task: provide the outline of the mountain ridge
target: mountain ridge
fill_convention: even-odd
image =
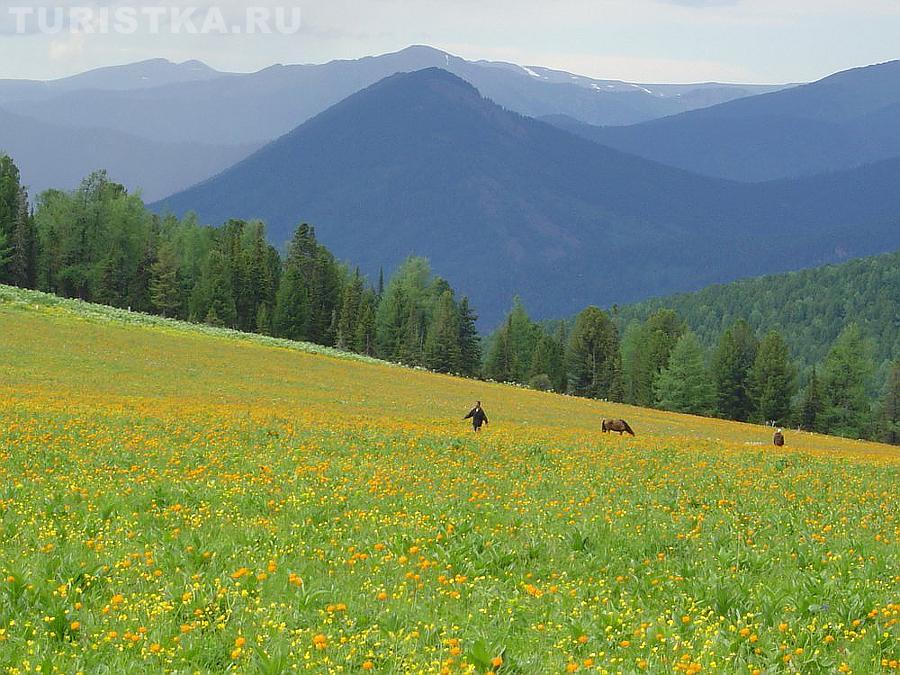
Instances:
[[[900,161],[868,167],[858,175],[832,175],[804,182],[778,182],[757,186],[701,177],[594,144],[546,124],[506,110],[481,96],[471,84],[439,68],[392,76],[353,95],[214,178],[154,205],[157,210],[197,211],[206,222],[219,223],[230,217],[261,218],[269,224],[272,242],[282,245],[300,220],[315,224],[323,242],[340,257],[351,261],[373,276],[380,267],[391,269],[410,253],[429,256],[436,270],[473,297],[487,297],[481,310],[488,323],[499,319],[513,294],[521,294],[540,317],[610,300],[622,302],[674,290],[688,290],[719,281],[828,262],[847,257],[876,253],[897,242],[900,199],[891,185],[900,173]],[[835,198],[835,185],[853,187],[849,200]],[[555,289],[567,298],[544,297],[547,288]]]

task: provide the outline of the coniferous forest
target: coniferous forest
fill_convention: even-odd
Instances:
[[[217,228],[202,225],[193,217],[159,216],[101,171],[91,175],[73,192],[46,190],[31,204],[12,158],[0,155],[0,282],[141,312],[321,344],[431,370],[516,383],[533,388],[688,413],[787,426],[857,438],[900,442],[900,363],[897,320],[898,254],[891,254],[824,269],[740,282],[608,312],[589,306],[572,321],[535,323],[517,298],[502,325],[486,339],[478,335],[475,300],[459,296],[447,281],[434,274],[425,258],[410,258],[387,279],[368,280],[318,242],[313,225],[299,224],[283,252],[268,244],[264,222],[232,220]],[[865,314],[853,316],[853,307],[864,308]]]

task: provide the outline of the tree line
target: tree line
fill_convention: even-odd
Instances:
[[[386,283],[382,274],[373,286],[358,271],[340,262],[317,240],[313,226],[300,224],[283,254],[268,243],[263,222],[232,220],[217,228],[200,225],[192,214],[182,219],[150,213],[139,198],[101,172],[93,173],[73,192],[50,190],[40,195],[32,208],[12,159],[0,155],[0,282],[147,313],[319,344],[432,370],[524,385],[543,390],[737,420],[766,422],[847,436],[877,438],[897,444],[900,401],[900,363],[893,361],[877,406],[872,398],[873,345],[854,324],[836,338],[824,359],[803,379],[782,334],[773,329],[760,337],[743,318],[723,330],[710,351],[673,309],[658,309],[642,320],[632,318],[621,331],[622,317],[590,306],[570,322],[535,323],[517,298],[502,326],[484,341],[477,332],[477,315],[466,297],[459,298],[447,281],[433,274],[425,258],[408,258]]]
[[[410,257],[385,284],[382,277],[373,288],[359,272],[338,261],[316,238],[314,227],[301,223],[282,254],[267,242],[265,225],[258,221],[232,220],[217,228],[200,225],[192,214],[182,219],[150,213],[138,196],[132,195],[101,172],[92,173],[73,193],[50,189],[39,196],[32,210],[17,169],[8,157],[0,157],[0,282],[64,296],[162,316],[325,345],[432,370],[475,377],[481,372],[481,342],[475,325],[477,317],[467,297],[458,298],[449,283],[433,274],[426,259]]]
[[[800,371],[781,332],[773,328],[759,336],[745,319],[738,319],[719,335],[713,348],[707,349],[673,309],[658,309],[643,321],[631,320],[620,336],[614,314],[589,306],[571,322],[536,323],[530,320],[520,300],[516,299],[503,325],[489,337],[483,374],[490,379],[515,382],[535,388],[661,409],[733,420],[797,427],[810,431],[897,443],[900,439],[900,358],[893,361],[884,388],[873,396],[874,346],[856,324],[850,323],[831,344],[822,362],[814,366],[805,382],[801,382]]]

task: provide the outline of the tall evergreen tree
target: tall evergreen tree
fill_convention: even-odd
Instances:
[[[373,291],[365,291],[360,302],[354,337],[354,351],[367,356],[374,356],[376,352],[376,305],[377,299]]]
[[[485,376],[489,379],[499,382],[512,382],[515,370],[515,356],[509,340],[509,318],[507,321],[494,335],[490,345],[484,368]]]
[[[695,334],[689,331],[681,336],[673,349],[667,366],[661,370],[655,381],[654,386],[658,406],[666,410],[701,415],[708,415],[712,413],[715,405],[715,388],[706,368],[702,348]]]
[[[35,288],[37,273],[36,246],[36,234],[32,215],[29,208],[27,194],[24,188],[20,188],[10,244],[11,254],[8,277],[12,284],[25,288]]]
[[[21,190],[19,169],[8,155],[0,154],[0,283],[10,283],[14,282],[10,267],[14,256],[13,249],[15,238],[14,232],[19,209]]]
[[[755,409],[754,417],[758,421],[770,421],[783,425],[787,423],[791,412],[791,401],[795,392],[795,375],[788,348],[780,333],[772,329],[760,342],[750,376],[750,389]]]
[[[308,290],[303,278],[300,266],[293,264],[288,264],[282,276],[277,292],[275,306],[272,319],[272,331],[275,336],[293,340],[306,340],[308,336],[309,314],[309,299]]]
[[[528,383],[529,375],[529,370],[532,360],[532,354],[535,348],[540,332],[539,328],[533,323],[528,315],[520,298],[515,297],[507,322],[508,338],[513,357],[513,365],[512,380],[524,384]]]
[[[459,316],[459,334],[458,341],[460,352],[460,358],[459,369],[460,373],[468,377],[475,377],[480,374],[482,365],[482,356],[481,343],[476,324],[478,317],[470,306],[468,297],[464,296],[460,302],[458,310]]]
[[[758,346],[758,342],[748,323],[743,320],[738,320],[722,335],[712,361],[712,370],[716,388],[717,400],[717,409],[720,415],[728,419],[747,421],[756,412],[751,389],[751,370],[755,362]]]
[[[359,318],[360,308],[364,291],[364,284],[358,268],[353,277],[344,287],[342,295],[340,313],[337,330],[336,345],[339,349],[349,350],[354,348],[356,336],[356,324]]]
[[[885,442],[896,445],[900,444],[900,357],[892,363],[882,396],[879,413],[880,439]]]
[[[596,307],[591,306],[581,312],[577,317],[570,339],[567,358],[569,391],[575,395],[602,399],[617,400],[621,395],[621,367],[618,337],[615,326],[608,315]]]
[[[653,384],[659,372],[668,365],[668,361],[676,343],[685,330],[685,326],[673,310],[659,310],[650,316],[642,327],[635,360],[634,374],[635,378],[633,384],[628,388],[633,388],[636,405],[651,406],[655,400]]]
[[[207,323],[229,327],[235,327],[238,317],[232,287],[231,269],[225,254],[218,250],[213,250],[208,257],[204,275],[200,282],[201,312],[198,316],[203,316]]]
[[[424,345],[425,323],[424,313],[420,307],[411,303],[408,307],[408,314],[404,324],[398,356],[400,362],[409,366],[419,366],[424,365]]]
[[[458,310],[451,291],[447,290],[442,293],[435,308],[433,317],[429,326],[424,351],[424,362],[427,367],[438,372],[455,373],[460,371],[461,352],[459,342],[460,334],[459,317]]]
[[[824,408],[822,387],[815,368],[813,368],[811,376],[803,393],[798,416],[800,425],[804,430],[811,431],[821,431],[820,421]]]
[[[863,338],[860,330],[856,324],[850,324],[840,335],[832,347],[825,361],[823,374],[824,406],[821,423],[827,433],[856,438],[860,438],[864,436],[870,424],[870,404],[867,392],[868,381],[873,370],[869,346]]]
[[[179,276],[179,263],[178,256],[172,245],[168,243],[160,249],[158,258],[151,268],[150,297],[154,308],[164,317],[174,317],[180,314],[183,303],[182,288]]]
[[[388,360],[401,360],[405,362],[411,358],[417,359],[417,363],[421,362],[420,348],[423,341],[421,337],[424,321],[427,317],[427,310],[429,288],[432,284],[432,276],[429,263],[425,258],[409,257],[398,269],[391,278],[378,305],[376,315],[376,343],[378,356]],[[410,319],[416,325],[410,326]]]

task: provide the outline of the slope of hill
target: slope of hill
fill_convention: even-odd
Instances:
[[[807,175],[850,168],[900,155],[900,60],[842,72],[814,83],[739,100],[627,127],[600,128],[557,117],[549,120],[594,141],[643,157],[705,175],[745,181],[759,181]]]
[[[559,72],[484,61],[471,62],[429,47],[415,46],[395,53],[355,60],[341,60],[319,65],[279,65],[251,74],[218,73],[193,62],[179,65],[156,61],[90,73],[65,81],[46,83],[0,82],[0,105],[15,113],[56,124],[106,128],[166,142],[239,143],[270,141],[348,96],[392,74],[432,67],[446,68],[470,82],[499,104],[526,115],[564,114],[596,124],[628,124],[668,115],[724,100],[771,90],[768,86],[707,84],[646,86],[608,80],[598,80]],[[151,76],[167,85],[149,88],[132,86]],[[35,93],[30,97],[20,92],[23,87]]]
[[[147,200],[158,199],[214,175],[250,154],[257,146],[252,145],[230,146],[217,146],[186,142],[168,143],[152,141],[125,133],[95,128],[74,128],[44,123],[0,110],[0,151],[13,157],[20,169],[24,181],[33,197],[48,188],[72,190],[92,171],[103,168],[132,190],[140,188]]]
[[[900,193],[896,189],[900,161],[871,166],[850,174],[755,186],[703,178],[608,149],[534,120],[504,110],[481,97],[471,85],[442,70],[430,69],[387,79],[351,97],[213,179],[155,206],[180,213],[195,209],[206,222],[220,223],[231,217],[265,219],[275,244],[283,244],[301,219],[315,224],[324,243],[339,256],[352,261],[374,276],[380,267],[391,268],[412,252],[432,258],[435,270],[475,299],[488,327],[500,319],[514,294],[520,294],[538,318],[577,311],[589,304],[620,303],[725,281],[900,248]]]
[[[632,320],[643,320],[659,308],[673,308],[708,347],[737,319],[744,318],[759,335],[774,327],[782,333],[799,362],[807,367],[822,362],[830,346],[847,323],[856,322],[873,344],[875,361],[880,364],[900,356],[900,251],[893,253],[812,269],[713,286],[696,292],[649,300],[618,309],[618,319],[622,327]]]
[[[565,672],[569,666],[635,664],[652,672],[690,667],[681,650],[660,650],[633,637],[635,626],[609,617],[636,616],[679,644],[705,636],[688,655],[700,668],[738,662],[774,671],[784,664],[779,642],[797,633],[821,646],[792,654],[792,665],[803,672],[845,662],[854,672],[878,672],[889,627],[900,551],[889,515],[900,511],[900,460],[896,448],[790,432],[786,449],[771,449],[771,429],[625,407],[312,354],[283,345],[146,318],[0,287],[0,476],[4,484],[0,557],[4,602],[15,607],[15,621],[4,621],[2,661],[52,663],[62,671],[144,672],[148,670],[281,672],[302,669],[386,672],[437,671],[451,658],[460,671]],[[478,437],[460,419],[476,397],[485,400],[491,423]],[[600,434],[600,418],[625,416],[637,432],[636,439]],[[740,641],[727,618],[737,610],[757,618]],[[825,546],[845,573],[823,574]],[[748,658],[751,629],[767,650]]]

